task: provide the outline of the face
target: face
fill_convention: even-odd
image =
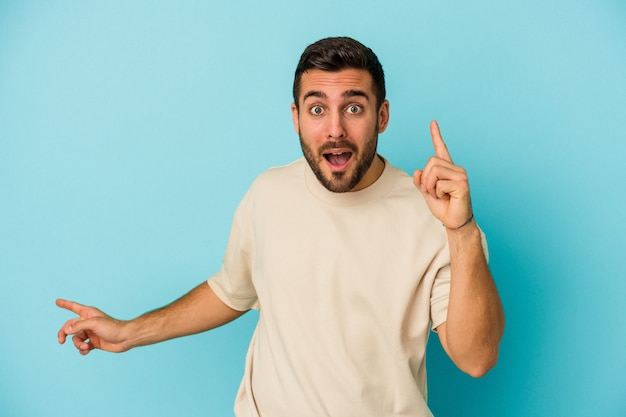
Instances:
[[[305,72],[301,77],[299,109],[292,103],[292,113],[295,129],[299,136],[304,156],[320,182],[329,190],[333,192],[356,191],[365,188],[375,182],[382,172],[384,164],[376,154],[378,135],[386,129],[389,117],[389,104],[385,100],[378,109],[372,85],[372,76],[364,69],[347,69],[337,72],[332,72],[315,69]]]

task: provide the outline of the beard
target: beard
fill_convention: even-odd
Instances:
[[[376,156],[376,152],[378,139],[378,134],[374,131],[371,136],[364,144],[363,149],[359,153],[359,148],[351,142],[345,140],[331,141],[326,142],[315,153],[305,141],[299,132],[300,142],[304,157],[314,173],[319,182],[329,191],[337,193],[342,193],[351,191],[362,179],[369,169]],[[325,162],[324,152],[339,148],[344,148],[349,149],[352,153],[350,161],[357,164],[352,171],[345,171],[331,172],[329,176],[325,175],[321,168],[321,164]]]

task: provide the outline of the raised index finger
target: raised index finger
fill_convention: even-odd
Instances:
[[[433,144],[435,151],[436,156],[442,159],[447,161],[452,162],[452,159],[449,153],[446,145],[442,138],[438,124],[436,120],[432,120],[430,126],[430,130]]]

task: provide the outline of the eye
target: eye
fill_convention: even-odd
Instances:
[[[363,110],[361,106],[357,105],[351,105],[347,107],[347,112],[351,114],[357,114],[362,112]]]
[[[314,115],[321,115],[324,111],[323,107],[319,106],[314,106],[310,108],[310,113]]]

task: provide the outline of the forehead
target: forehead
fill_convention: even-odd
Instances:
[[[309,96],[311,92],[319,92],[330,98],[342,96],[346,91],[363,91],[370,99],[375,96],[373,89],[373,80],[371,75],[367,70],[361,69],[345,69],[340,71],[334,72],[317,69],[312,69],[303,73],[300,82],[300,95],[299,100],[303,97]]]

